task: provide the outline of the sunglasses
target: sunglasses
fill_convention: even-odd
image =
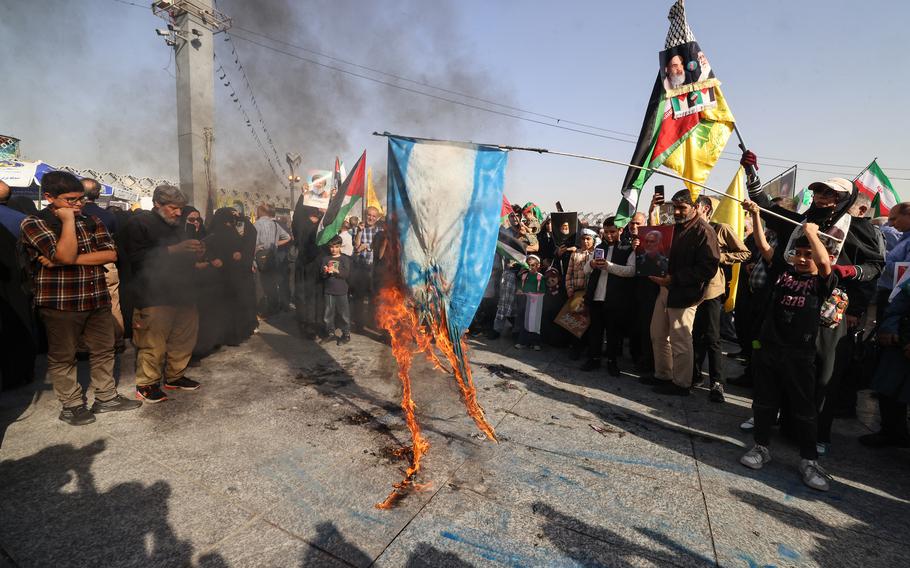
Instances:
[[[813,195],[818,195],[824,197],[837,197],[839,192],[827,187],[821,189],[813,190]]]
[[[86,198],[83,196],[79,197],[71,198],[65,198],[61,197],[58,199],[61,199],[67,203],[68,204],[73,205],[78,203],[82,203],[86,201]]]

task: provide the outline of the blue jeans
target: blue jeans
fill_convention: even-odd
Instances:
[[[325,303],[324,322],[326,331],[329,335],[334,334],[336,327],[336,317],[340,317],[342,322],[341,328],[343,335],[350,335],[350,307],[347,295],[333,295],[325,294]]]

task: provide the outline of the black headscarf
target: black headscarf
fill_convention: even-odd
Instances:
[[[206,229],[203,223],[201,223],[197,226],[187,221],[190,213],[200,213],[194,206],[184,206],[181,211],[181,216],[184,221],[184,229],[187,239],[195,239],[200,240],[204,239],[207,233]]]
[[[858,192],[855,185],[850,194],[838,193],[839,200],[835,206],[822,208],[815,206],[814,202],[804,214],[805,220],[817,224],[822,232],[831,228],[843,215],[847,214],[858,198]]]

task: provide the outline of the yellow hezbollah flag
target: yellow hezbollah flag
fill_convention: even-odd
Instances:
[[[744,239],[744,223],[745,215],[740,202],[746,198],[744,167],[740,167],[727,189],[726,194],[728,198],[722,199],[713,214],[712,221],[729,225],[740,240]],[[741,263],[735,263],[732,268],[732,274],[727,298],[724,307],[725,312],[734,310]]]
[[[699,122],[691,132],[662,163],[682,176],[696,182],[704,184],[710,172],[719,158],[733,130],[735,120],[722,94],[721,90],[719,86],[713,88],[717,103],[716,107],[703,109],[699,114]],[[700,187],[686,183],[694,200],[700,194]]]
[[[367,169],[367,195],[366,206],[376,208],[379,212],[380,215],[384,215],[384,213],[377,195],[374,188],[372,180],[372,168]]]

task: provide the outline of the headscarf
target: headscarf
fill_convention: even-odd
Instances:
[[[542,223],[543,219],[543,215],[541,210],[536,204],[532,202],[527,202],[522,209],[523,214],[530,210],[533,212],[535,218],[537,219],[538,223]]]
[[[184,230],[187,238],[200,240],[205,238],[207,232],[203,223],[199,223],[198,227],[188,222],[188,218],[191,213],[200,213],[195,207],[187,205],[183,207],[181,211],[181,215],[184,220]]]

